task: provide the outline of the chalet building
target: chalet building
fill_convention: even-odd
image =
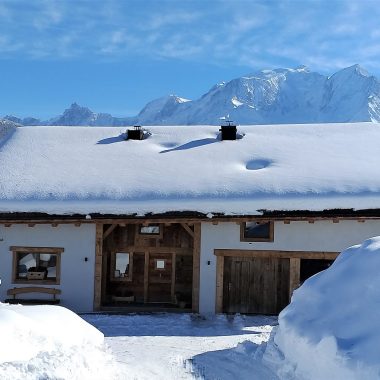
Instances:
[[[119,127],[19,127],[0,134],[0,204],[0,301],[29,303],[38,302],[58,303],[78,312],[102,311],[191,311],[203,313],[254,313],[275,314],[288,304],[292,292],[307,278],[331,265],[341,250],[380,233],[380,148],[380,125],[369,123],[352,124],[245,126],[226,131],[210,126],[150,127],[148,132],[136,128],[129,136]]]

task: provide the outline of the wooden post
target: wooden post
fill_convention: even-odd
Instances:
[[[173,304],[175,301],[175,288],[176,270],[176,255],[174,252],[172,255],[172,268],[171,285],[171,297]]]
[[[147,303],[148,301],[148,296],[149,278],[149,251],[145,251],[145,255],[144,272],[144,303]]]
[[[224,266],[224,256],[216,256],[216,299],[215,312],[218,313],[222,313],[223,311],[223,288]]]
[[[103,236],[103,223],[96,223],[96,235],[95,258],[95,267],[94,290],[94,311],[100,310],[101,304],[102,277],[102,258]]]
[[[200,273],[200,259],[201,237],[201,223],[195,223],[194,226],[193,254],[193,269],[192,292],[192,312],[199,312],[199,295]]]
[[[292,294],[295,289],[299,287],[300,283],[300,258],[290,258],[289,261],[289,302],[290,302]]]

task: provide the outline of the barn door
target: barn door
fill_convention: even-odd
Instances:
[[[223,283],[223,311],[229,313],[251,313],[276,314],[284,308],[288,304],[289,284],[289,259],[265,258],[251,258],[225,257]]]

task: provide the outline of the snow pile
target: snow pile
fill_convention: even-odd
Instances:
[[[54,306],[28,306],[0,304],[0,333],[2,344],[0,350],[0,378],[4,380],[9,379],[20,379],[24,378],[31,379],[90,379],[102,374],[107,378],[108,374],[113,372],[111,356],[105,350],[103,346],[103,334],[71,311],[62,307]]]
[[[282,368],[282,378],[288,378],[290,372],[298,379],[318,380],[327,379],[380,379],[380,357],[378,351],[380,339],[380,236],[365,241],[363,244],[351,247],[343,252],[330,268],[308,279],[293,295],[291,304],[280,313],[279,320],[279,327],[274,337],[275,343],[284,354],[286,361],[292,364],[290,368]]]
[[[16,129],[17,125],[14,123],[10,121],[2,119],[0,119],[0,146],[3,140],[4,140],[12,134]]]

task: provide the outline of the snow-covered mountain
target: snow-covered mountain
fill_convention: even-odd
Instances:
[[[90,110],[89,108],[81,106],[74,102],[69,108],[65,110],[63,114],[56,118],[48,120],[45,124],[51,125],[80,126],[109,126],[126,125],[130,124],[133,118],[118,118],[114,117],[110,114],[106,113],[96,113]]]
[[[380,83],[378,79],[370,75],[360,66],[356,65],[340,71],[329,77],[310,71],[304,66],[294,69],[263,70],[249,75],[216,85],[198,100],[184,103],[178,102],[170,108],[170,113],[164,112],[164,107],[157,113],[155,102],[151,102],[144,108],[144,112],[156,116],[147,122],[138,115],[138,122],[144,125],[151,124],[219,124],[220,118],[227,115],[238,124],[304,123],[327,122],[380,121]],[[153,111],[149,109],[150,104],[154,105]]]
[[[5,119],[0,119],[0,146],[2,145],[3,141],[5,141],[8,137],[19,125],[9,120]]]
[[[96,113],[90,110],[89,108],[81,106],[74,102],[70,107],[65,110],[62,115],[47,120],[43,120],[30,117],[22,119],[9,114],[3,118],[22,125],[34,126],[39,125],[83,126],[109,126],[128,125],[135,122],[135,118],[125,117],[127,118],[117,118],[107,113]]]
[[[89,109],[74,103],[61,116],[45,121],[32,118],[20,119],[13,116],[6,116],[5,118],[24,125],[50,124],[55,125],[129,125],[133,124],[150,125],[188,125],[207,124],[216,125],[220,123],[220,118],[227,116],[238,124],[259,124],[373,121],[380,122],[380,81],[357,64],[341,70],[329,77],[310,70],[304,66],[293,69],[264,70],[215,85],[199,99],[193,101],[173,95],[166,96],[149,102],[136,117],[116,118],[109,114],[93,112]]]

